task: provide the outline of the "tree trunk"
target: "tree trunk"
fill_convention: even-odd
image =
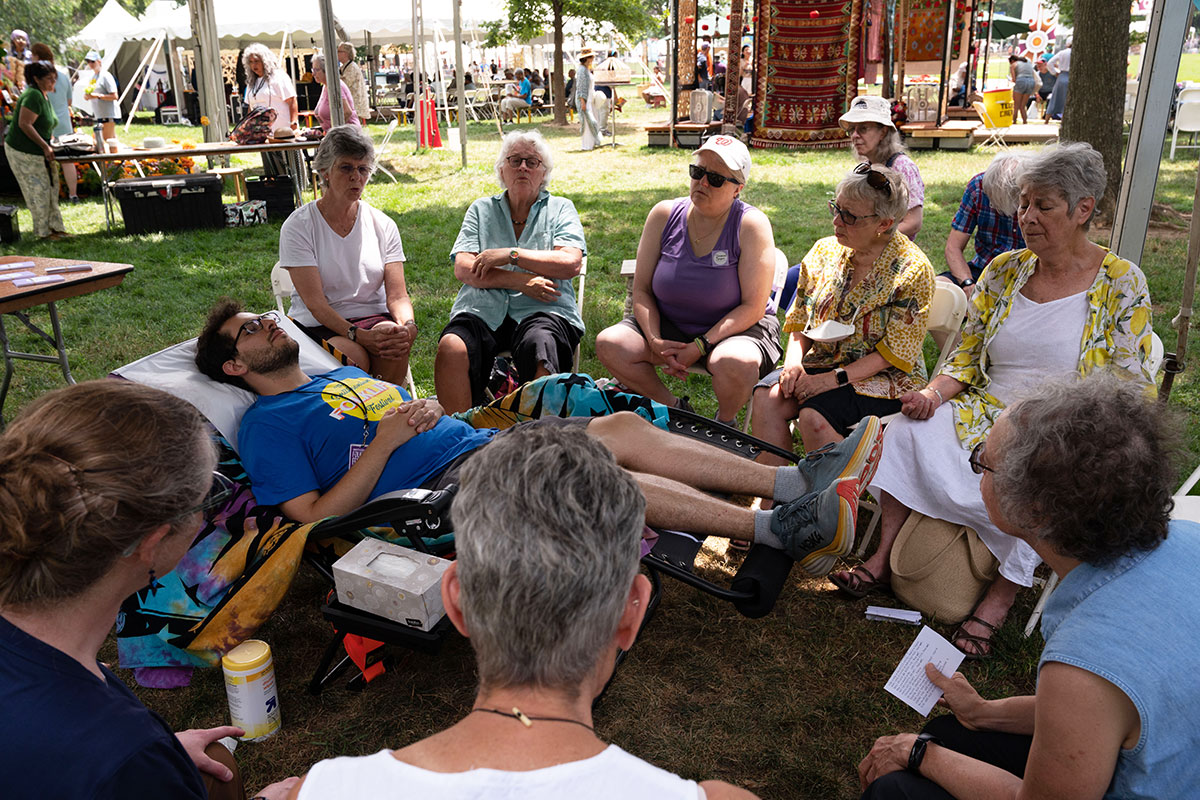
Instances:
[[[556,0],[552,3],[555,53],[552,80],[552,91],[554,102],[554,125],[567,125],[566,104],[567,99],[563,96],[565,87],[563,64],[564,60],[563,45],[563,0]]]
[[[1104,161],[1107,178],[1105,195],[1100,204],[1100,219],[1111,219],[1122,177],[1123,119],[1127,56],[1129,45],[1130,4],[1124,0],[1076,0],[1074,18],[1076,25],[1073,38],[1069,87],[1061,131],[1061,140],[1088,143],[1100,153]]]

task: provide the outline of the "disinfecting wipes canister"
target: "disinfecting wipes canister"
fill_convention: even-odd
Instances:
[[[240,644],[222,658],[222,664],[232,724],[245,730],[244,740],[256,741],[268,738],[280,729],[281,722],[272,657],[269,645],[263,641],[251,639]]]

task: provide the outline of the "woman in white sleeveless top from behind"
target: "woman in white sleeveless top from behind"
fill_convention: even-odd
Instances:
[[[448,729],[406,747],[362,757],[341,757],[317,763],[291,795],[302,800],[325,798],[374,798],[464,800],[475,798],[669,800],[753,800],[754,795],[724,782],[687,780],[652,765],[599,738],[593,727],[592,705],[613,672],[617,650],[632,647],[651,596],[649,580],[637,571],[645,502],[638,487],[601,444],[568,419],[526,422],[501,434],[470,457],[461,471],[459,492],[453,504],[457,559],[443,576],[442,595],[449,620],[472,642],[480,685],[472,709]]]

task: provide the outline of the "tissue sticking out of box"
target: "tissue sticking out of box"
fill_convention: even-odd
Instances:
[[[420,629],[429,630],[445,615],[440,588],[442,576],[451,562],[377,539],[364,539],[335,563],[333,569],[339,602],[351,607]]]

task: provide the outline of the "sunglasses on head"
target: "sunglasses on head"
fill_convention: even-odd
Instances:
[[[709,185],[713,188],[720,188],[727,181],[739,186],[742,183],[733,177],[728,177],[704,168],[697,164],[692,164],[688,166],[691,179],[696,180],[706,179]]]
[[[881,172],[875,169],[868,163],[861,163],[854,168],[854,173],[860,175],[865,175],[867,180],[868,186],[883,193],[889,197],[892,195],[892,187],[886,176]]]

